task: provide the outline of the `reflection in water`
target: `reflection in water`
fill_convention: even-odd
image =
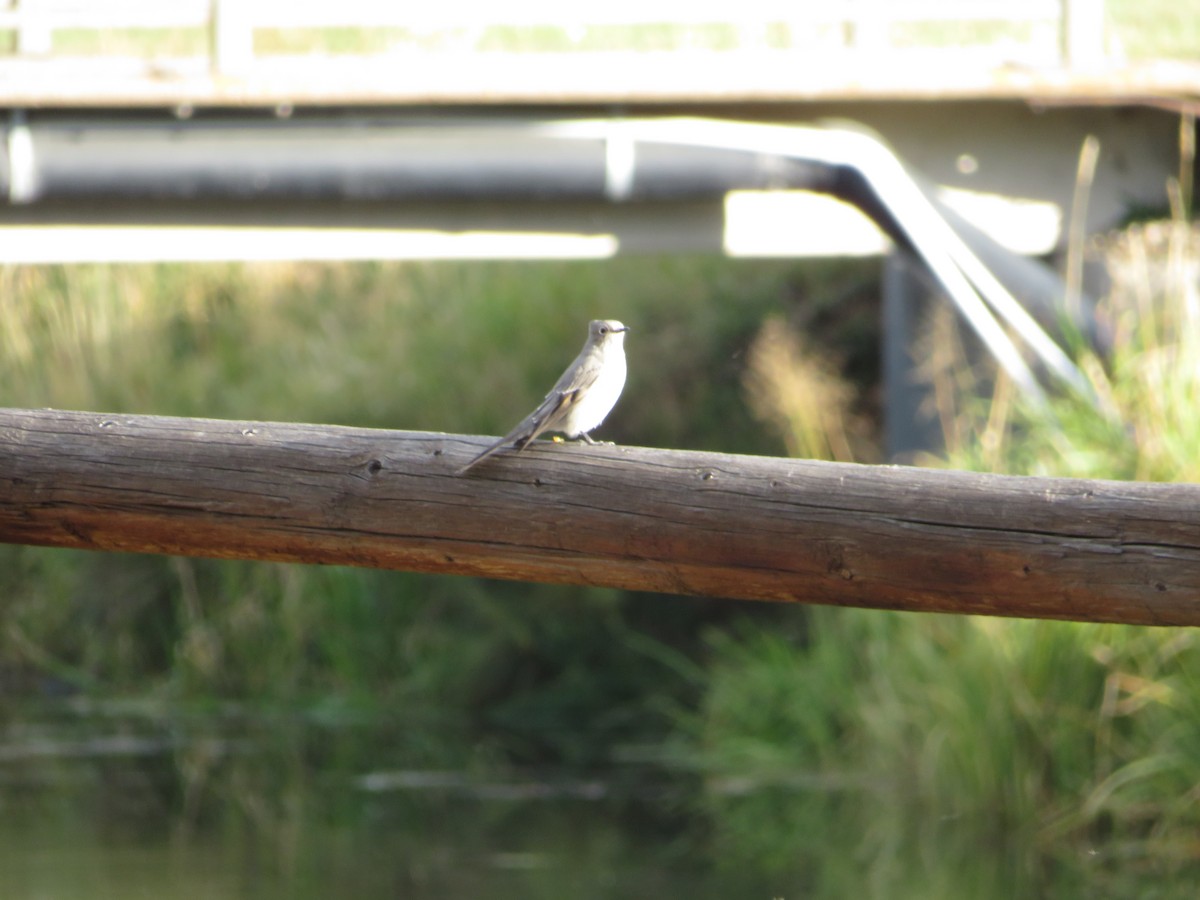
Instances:
[[[157,719],[112,712],[81,716],[67,708],[41,709],[8,719],[0,733],[0,864],[6,897],[297,897],[609,896],[613,895],[728,896],[753,880],[736,874],[714,878],[709,866],[693,863],[681,849],[683,829],[658,810],[667,794],[637,785],[642,775],[627,772],[604,779],[547,779],[412,767],[430,760],[403,758],[413,750],[399,723],[322,724],[270,716]]]
[[[0,711],[0,859],[4,897],[170,898],[485,897],[892,897],[1121,896],[1147,874],[1111,866],[1114,848],[1098,848],[1071,864],[1037,855],[1034,836],[997,834],[993,824],[962,819],[923,821],[910,811],[878,808],[872,792],[816,782],[769,786],[709,784],[706,819],[689,803],[696,784],[688,773],[641,766],[583,778],[509,772],[475,759],[450,737],[440,748],[436,723],[382,722],[376,717],[319,721],[269,712],[163,716],[160,710],[63,704]],[[1186,881],[1176,885],[1156,874],[1158,897],[1192,896]]]

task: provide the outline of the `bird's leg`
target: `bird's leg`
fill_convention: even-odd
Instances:
[[[574,440],[584,440],[587,444],[595,446],[612,446],[615,442],[607,441],[598,441],[592,438],[589,433],[581,432]]]

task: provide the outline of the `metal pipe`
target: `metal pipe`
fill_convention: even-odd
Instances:
[[[417,122],[363,117],[282,122],[254,120],[27,120],[22,116],[9,120],[7,165],[0,166],[0,193],[11,205],[70,200],[336,200],[390,202],[425,199],[673,200],[720,197],[729,190],[795,186],[818,187],[830,175],[821,168],[736,151],[699,147],[650,147],[637,149],[617,136],[565,142],[547,138],[525,122],[483,120],[460,123]]]
[[[1036,402],[1045,395],[1028,363],[996,316],[1000,316],[1056,378],[1090,396],[1088,380],[1003,284],[1005,275],[1042,296],[1047,307],[1062,312],[1056,278],[1048,285],[1025,276],[1027,264],[1004,266],[1008,253],[993,245],[989,269],[891,149],[875,136],[853,129],[750,124],[700,119],[606,120],[405,119],[365,116],[264,121],[253,119],[194,120],[26,118],[15,113],[7,130],[0,173],[0,194],[16,205],[60,201],[91,203],[107,200],[188,201],[194,200],[364,202],[393,203],[418,200],[686,201],[721,198],[731,190],[786,188],[830,193],[856,205],[900,246],[922,260],[1010,377]]]

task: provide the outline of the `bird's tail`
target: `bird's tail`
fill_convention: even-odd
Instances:
[[[501,439],[491,445],[457,470],[456,474],[460,476],[464,474],[476,465],[500,450],[505,446],[507,439]]]
[[[512,432],[491,445],[457,470],[456,475],[462,475],[480,462],[510,445],[517,451],[524,449],[531,439],[527,437],[515,437]]]

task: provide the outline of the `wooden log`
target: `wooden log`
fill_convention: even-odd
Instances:
[[[600,585],[656,592],[895,609],[1168,625],[1200,624],[1200,486],[1021,477],[625,447],[537,444],[520,453],[503,453],[461,476],[456,470],[483,446],[485,438],[311,425],[37,410],[0,410],[0,541],[64,547],[379,567],[537,581]]]

